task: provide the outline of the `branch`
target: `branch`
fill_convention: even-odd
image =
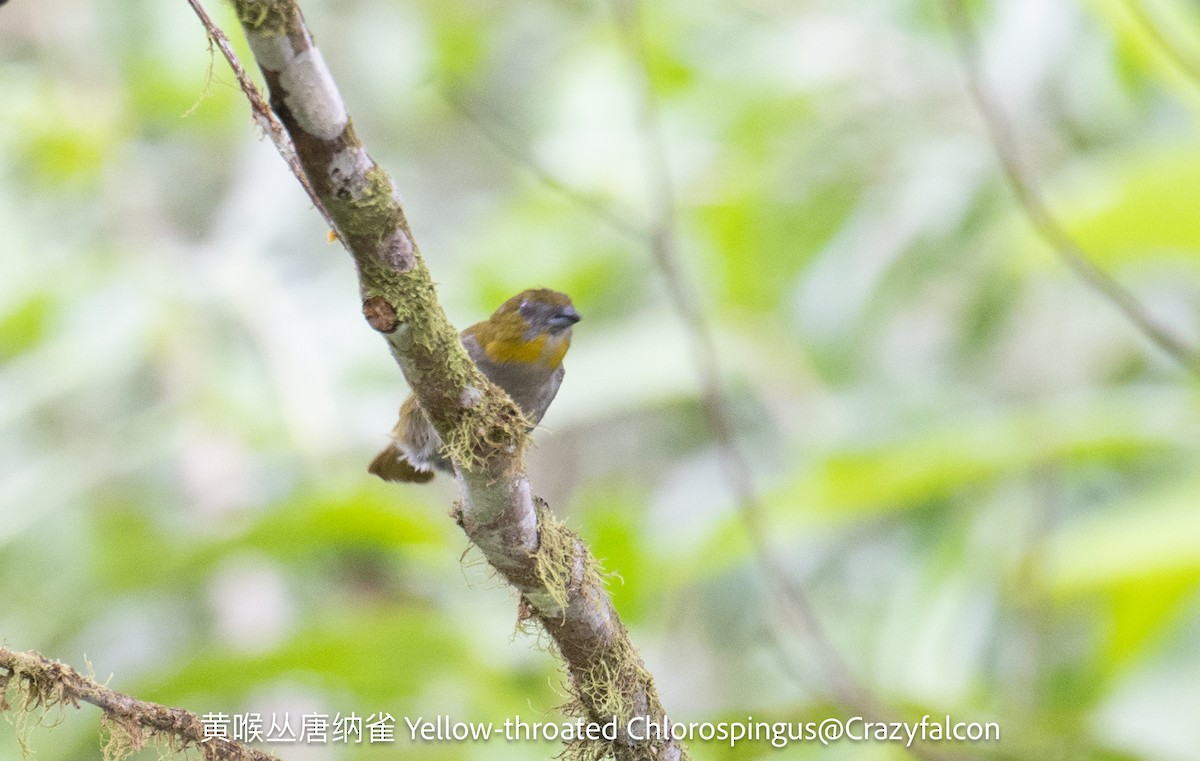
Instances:
[[[249,101],[254,118],[270,139],[315,206],[333,229],[334,222],[305,176],[288,133],[268,105],[258,89],[250,79],[235,53],[227,36],[213,21],[198,0],[187,0],[205,28],[211,45],[215,45],[229,64],[234,73],[240,88]]]
[[[620,759],[686,759],[685,749],[668,737],[637,743],[623,730],[631,717],[645,716],[656,722],[669,722],[654,687],[604,589],[592,559],[582,542],[553,518],[545,504],[534,495],[524,472],[525,420],[516,405],[472,364],[437,300],[434,284],[416,245],[391,177],[372,160],[358,139],[333,78],[311,36],[295,0],[234,0],[235,9],[269,89],[271,107],[291,138],[305,176],[356,264],[365,318],[381,334],[454,463],[462,501],[456,512],[460,526],[489,562],[522,595],[521,620],[537,620],[550,635],[566,665],[574,698],[566,710],[599,723],[618,716],[618,737],[611,747],[569,746],[566,752],[583,758],[611,754]]]
[[[758,563],[779,612],[791,620],[807,638],[823,671],[822,676],[831,694],[842,707],[875,720],[892,719],[891,712],[874,698],[858,681],[824,625],[804,588],[793,578],[770,544],[769,518],[756,487],[749,461],[738,445],[731,404],[722,383],[715,339],[708,319],[680,261],[676,194],[667,157],[667,147],[640,12],[640,0],[612,0],[612,11],[641,84],[641,129],[642,147],[656,217],[649,238],[651,254],[667,288],[670,303],[691,338],[693,362],[702,387],[704,417],[719,450],[723,476],[736,501]],[[947,754],[918,742],[906,748],[906,752],[925,761],[961,761],[965,756]],[[776,639],[785,671],[801,683],[780,642]]]
[[[473,124],[484,138],[501,154],[515,164],[524,168],[545,187],[571,202],[601,221],[614,230],[639,242],[647,241],[649,235],[643,225],[629,220],[627,216],[616,212],[599,199],[571,186],[544,167],[521,147],[518,140],[505,133],[512,132],[511,126],[504,124],[501,116],[493,109],[488,109],[480,99],[472,97],[465,87],[455,80],[443,88],[443,94],[449,104],[462,116]]]
[[[104,758],[121,758],[148,745],[163,742],[173,749],[182,750],[192,747],[201,749],[205,761],[279,761],[276,757],[229,739],[205,736],[203,722],[197,715],[185,710],[142,701],[111,690],[62,663],[50,660],[34,651],[18,652],[0,647],[0,712],[14,709],[7,692],[15,685],[17,692],[15,710],[22,713],[65,705],[77,707],[81,701],[98,707],[104,712],[104,724],[109,733],[104,752]]]
[[[980,61],[979,46],[962,0],[943,0],[944,9],[965,70],[970,91],[982,118],[1008,183],[1034,229],[1059,257],[1082,281],[1115,307],[1138,330],[1187,371],[1200,378],[1200,354],[1156,321],[1134,294],[1096,265],[1053,213],[1043,198],[1033,177],[1021,158],[1010,126],[985,84]]]
[[[638,76],[641,93],[640,113],[642,146],[656,219],[648,241],[654,261],[666,286],[669,301],[691,339],[692,360],[702,388],[702,412],[718,449],[723,476],[735,499],[758,563],[783,613],[787,614],[809,639],[825,669],[824,680],[842,704],[865,710],[871,702],[827,633],[805,591],[792,578],[770,547],[768,518],[755,485],[749,462],[736,441],[734,418],[721,378],[714,334],[700,302],[680,262],[676,195],[670,169],[659,106],[653,89],[651,69],[640,12],[640,0],[612,0],[613,14]]]

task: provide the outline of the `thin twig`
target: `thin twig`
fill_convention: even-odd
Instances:
[[[292,141],[305,177],[331,214],[356,267],[364,317],[383,338],[454,464],[462,501],[454,512],[457,523],[489,562],[521,595],[520,620],[536,620],[551,638],[566,667],[574,700],[563,709],[600,724],[618,718],[617,739],[603,742],[579,737],[565,749],[571,757],[614,755],[620,761],[686,761],[687,750],[673,735],[636,737],[634,717],[669,727],[669,718],[584,544],[553,517],[547,505],[536,496],[524,472],[523,452],[527,426],[516,404],[475,367],[437,300],[437,288],[416,243],[393,179],[374,161],[359,138],[333,76],[316,46],[296,0],[234,0],[234,7],[268,87],[274,109]]]
[[[1200,354],[1194,349],[1157,322],[1136,296],[1107,273],[1095,265],[1087,253],[1051,211],[1020,154],[1010,125],[985,84],[977,40],[970,20],[960,0],[943,0],[945,10],[967,77],[969,89],[982,118],[1008,183],[1034,229],[1061,259],[1081,280],[1114,306],[1145,336],[1190,373],[1200,377]]]
[[[227,36],[220,27],[216,25],[199,0],[187,0],[204,27],[211,44],[215,44],[232,69],[240,87],[248,101],[255,121],[270,139],[294,176],[299,182],[315,207],[321,214],[332,231],[340,238],[340,234],[332,217],[305,174],[290,136],[242,65]]]
[[[720,451],[722,468],[748,527],[756,555],[767,568],[767,577],[796,611],[805,631],[828,645],[817,649],[832,651],[834,647],[805,595],[787,580],[787,572],[771,558],[767,549],[765,521],[748,462],[736,444],[732,414],[720,380],[717,354],[711,328],[678,263],[675,203],[657,105],[649,84],[646,54],[637,18],[630,19],[634,27],[627,27],[618,9],[617,16],[646,85],[643,103],[643,147],[658,214],[650,230],[632,223],[593,198],[571,186],[540,165],[495,125],[503,120],[493,112],[484,115],[453,85],[444,89],[446,100],[475,126],[502,154],[526,169],[551,190],[571,200],[609,226],[648,245],[667,286],[672,305],[691,335],[694,362],[703,387],[703,412]],[[853,680],[843,660],[836,653],[825,665],[841,675],[828,681],[841,685]]]
[[[652,80],[651,67],[640,15],[640,0],[613,0],[612,5],[618,26],[641,79],[641,122],[642,146],[656,217],[650,248],[666,285],[671,303],[691,337],[693,362],[702,384],[704,415],[720,452],[722,471],[733,494],[753,547],[755,557],[780,606],[809,640],[824,670],[824,678],[835,700],[845,708],[876,719],[890,713],[860,684],[830,636],[804,589],[792,578],[784,563],[776,556],[767,537],[769,520],[756,488],[749,462],[737,443],[731,405],[720,378],[719,361],[713,331],[698,298],[680,262],[677,226],[677,201],[667,156],[666,139]],[[927,761],[948,761],[965,757],[914,744],[906,749],[909,754]],[[791,668],[782,642],[770,631],[791,676],[798,677]]]
[[[207,761],[279,761],[276,757],[227,738],[206,735],[204,722],[199,716],[186,710],[143,701],[112,690],[81,674],[70,666],[48,659],[35,651],[19,652],[0,647],[0,710],[26,711],[64,705],[76,706],[82,701],[100,708],[104,713],[106,725],[110,731],[110,747],[123,746],[132,751],[161,739],[182,749],[198,747]],[[14,686],[17,691],[16,702],[7,701],[6,694]]]
[[[612,5],[618,26],[639,75],[641,88],[640,114],[643,154],[656,219],[649,246],[668,292],[669,301],[690,334],[693,363],[702,385],[704,415],[719,450],[722,471],[737,503],[757,559],[776,594],[822,656],[829,686],[843,703],[860,705],[869,702],[819,619],[806,593],[791,579],[783,564],[774,556],[767,538],[767,517],[756,488],[748,460],[737,444],[731,405],[722,384],[714,335],[701,303],[679,261],[676,195],[667,158],[666,138],[651,75],[651,68],[640,15],[640,0],[613,0]]]
[[[444,97],[451,106],[475,126],[482,136],[507,158],[516,164],[523,167],[547,188],[574,203],[619,233],[641,241],[647,240],[649,236],[646,228],[617,213],[597,198],[572,186],[549,171],[523,149],[518,142],[506,133],[512,131],[495,110],[489,108],[477,99],[471,97],[464,87],[455,81],[443,88]]]

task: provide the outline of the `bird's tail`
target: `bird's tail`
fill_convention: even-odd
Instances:
[[[411,464],[397,444],[393,441],[379,453],[370,464],[368,471],[386,481],[392,482],[425,483],[433,479],[435,471],[418,469]]]

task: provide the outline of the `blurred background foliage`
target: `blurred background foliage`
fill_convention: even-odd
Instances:
[[[713,324],[739,436],[771,518],[770,533],[850,669],[874,697],[911,718],[926,712],[1002,723],[1003,747],[942,749],[1003,758],[1200,759],[1200,474],[1198,385],[1064,268],[1015,208],[962,77],[939,4],[931,0],[663,1],[643,9],[649,56],[677,193],[681,255]],[[115,689],[200,712],[449,714],[471,720],[551,717],[564,696],[554,660],[514,632],[515,603],[448,518],[452,484],[403,489],[367,478],[364,466],[384,440],[405,387],[381,341],[362,323],[351,264],[249,118],[245,103],[184,2],[12,0],[0,12],[0,640],[90,669]],[[396,179],[452,320],[466,326],[527,285],[568,290],[583,312],[565,384],[529,459],[534,485],[612,571],[612,594],[677,721],[839,716],[819,678],[823,655],[785,626],[767,598],[704,420],[686,332],[669,306],[642,231],[656,220],[638,115],[641,77],[604,2],[308,1],[303,7],[367,145]],[[1200,344],[1200,82],[1168,55],[1125,0],[1006,0],[974,3],[988,79],[1052,205],[1095,258],[1179,335]],[[85,709],[30,737],[40,759],[98,758],[97,712]],[[1200,61],[1200,10],[1189,0],[1145,0],[1144,9],[1183,61]],[[422,759],[552,757],[555,744],[422,746]],[[402,747],[275,747],[287,759],[389,758]],[[792,758],[905,758],[898,747],[792,747]],[[774,756],[768,745],[695,745],[697,758]],[[210,8],[250,60],[228,6]],[[0,759],[19,758],[15,733],[0,730]]]

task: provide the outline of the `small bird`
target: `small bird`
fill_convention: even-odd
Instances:
[[[470,357],[485,376],[504,390],[520,408],[531,425],[536,425],[543,417],[561,385],[565,372],[563,359],[570,345],[572,328],[581,318],[567,294],[547,289],[528,289],[505,301],[487,320],[473,325],[460,332],[460,339]],[[390,434],[393,440],[371,463],[369,472],[387,481],[425,483],[433,478],[435,469],[453,474],[453,466],[442,450],[442,442],[414,395],[410,394],[401,405],[398,423]]]

